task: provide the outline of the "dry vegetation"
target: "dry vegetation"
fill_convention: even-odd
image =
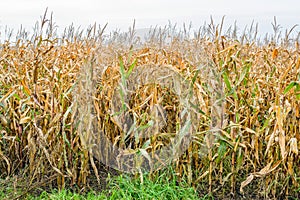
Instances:
[[[93,187],[89,179],[98,180],[98,184],[102,184],[106,172],[101,166],[105,164],[121,166],[124,170],[141,173],[142,168],[132,169],[127,165],[130,160],[121,158],[125,154],[134,157],[141,152],[146,162],[150,157],[159,160],[160,155],[155,155],[155,151],[165,146],[171,146],[170,151],[174,150],[171,143],[175,141],[174,148],[182,145],[183,136],[176,137],[184,126],[181,118],[188,118],[183,113],[185,108],[181,105],[177,90],[182,86],[165,87],[155,84],[142,84],[144,80],[150,80],[151,73],[169,73],[177,80],[176,76],[183,78],[189,85],[188,91],[195,104],[189,112],[194,112],[194,118],[184,120],[192,123],[191,130],[183,135],[191,139],[186,151],[171,163],[178,176],[185,179],[203,194],[211,192],[215,196],[226,196],[230,193],[239,196],[277,198],[289,195],[296,197],[299,186],[299,159],[298,154],[300,135],[300,63],[298,38],[291,39],[288,31],[285,37],[279,37],[278,26],[274,24],[275,33],[262,41],[257,39],[257,30],[252,26],[246,33],[237,36],[236,26],[224,32],[221,25],[210,24],[203,27],[191,38],[188,27],[179,33],[172,27],[152,29],[145,42],[134,36],[134,27],[126,34],[114,33],[106,36],[100,27],[92,26],[84,33],[70,27],[62,37],[56,37],[52,20],[48,20],[44,17],[31,38],[27,38],[27,34],[19,32],[16,42],[7,41],[0,45],[0,115],[1,119],[0,132],[0,171],[1,185],[15,183],[15,187],[26,186],[27,191],[46,184],[62,188],[76,185],[80,188]],[[140,138],[135,134],[150,121],[152,110],[163,124],[157,124],[157,133]],[[124,120],[124,115],[135,121],[134,129],[128,134],[120,124],[127,125]],[[119,153],[101,138],[108,137],[113,146],[127,150]],[[120,118],[111,112],[127,107]],[[120,160],[106,160],[108,155],[120,156]],[[122,93],[130,97],[128,103],[121,100]],[[152,166],[152,172],[157,174],[158,166]],[[98,161],[99,157],[103,161],[102,165]],[[159,112],[162,106],[164,113]],[[161,105],[156,109],[152,108]]]

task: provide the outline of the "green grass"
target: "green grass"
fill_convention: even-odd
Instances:
[[[173,199],[198,199],[197,194],[193,188],[189,187],[184,182],[178,183],[176,179],[169,180],[165,174],[162,174],[152,180],[146,176],[143,177],[143,184],[140,179],[131,179],[125,176],[120,176],[114,181],[110,185],[112,186],[110,192],[109,190],[110,195],[110,199],[137,199],[141,200],[156,199],[166,200]]]
[[[93,191],[86,194],[79,194],[71,192],[68,190],[57,191],[53,191],[50,193],[44,192],[39,196],[33,196],[29,194],[23,198],[30,200],[44,200],[48,199],[61,200],[91,200],[104,199],[108,200],[127,199],[149,200],[156,199],[166,200],[175,199],[183,199],[188,200],[199,199],[196,192],[193,188],[188,186],[186,182],[179,182],[174,175],[173,171],[173,177],[174,178],[170,179],[170,174],[164,173],[159,175],[155,177],[151,177],[148,175],[143,175],[143,181],[141,181],[141,178],[133,178],[126,175],[122,175],[114,178],[109,181],[107,190],[101,192],[97,192]],[[0,189],[0,199],[7,199],[10,195],[4,193],[2,189]]]
[[[109,198],[103,194],[96,194],[93,192],[91,192],[85,195],[77,194],[78,193],[73,193],[67,190],[63,190],[59,192],[57,191],[55,191],[51,193],[44,192],[39,196],[37,197],[29,196],[28,195],[26,199],[31,200],[49,200],[47,199],[56,200],[104,200]]]

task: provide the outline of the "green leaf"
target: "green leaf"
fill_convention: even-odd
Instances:
[[[143,125],[138,127],[138,131],[144,130],[148,128],[153,126],[154,124],[153,120],[149,120],[147,124]]]
[[[227,72],[224,72],[223,74],[223,78],[225,83],[228,90],[231,91],[232,89],[231,84],[229,80],[229,78]]]
[[[296,82],[292,82],[285,88],[284,93],[284,94],[288,93],[293,87],[298,85],[298,83]]]
[[[126,111],[125,96],[126,98],[125,93],[122,89],[122,87],[120,87],[119,92],[121,99],[121,106],[122,104],[121,111],[119,112]]]
[[[190,97],[192,97],[193,93],[193,87],[195,83],[199,73],[199,71],[198,69],[193,77],[191,83],[190,81],[189,92]]]
[[[247,77],[250,70],[251,63],[250,62],[246,62],[243,68],[242,72],[236,85],[236,86],[240,85],[240,84],[245,78],[246,77]],[[244,85],[246,84],[244,81]]]
[[[126,80],[126,74],[124,64],[122,59],[120,56],[119,60],[120,58],[120,69],[121,77],[122,85],[125,86]]]
[[[198,69],[192,79],[191,84],[191,86],[193,86],[198,76],[199,72],[199,71]]]
[[[13,95],[19,102],[21,100],[20,96],[16,93]]]
[[[238,171],[241,167],[243,163],[243,152],[241,148],[239,146],[237,156],[237,164],[236,168]]]
[[[300,84],[297,82],[295,90],[296,99],[299,100],[300,100]]]
[[[42,34],[41,36],[40,34],[39,39],[37,46],[39,47],[41,44],[43,40],[42,38]]]
[[[229,78],[228,74],[226,73],[228,72],[223,72],[223,77],[225,84],[227,88],[230,92],[229,91],[230,95],[232,92],[235,99],[236,101],[238,98],[238,97],[236,93],[234,88],[232,88]]]
[[[221,140],[220,139],[220,144],[218,148],[218,156],[216,162],[219,163],[223,158],[227,150],[227,143]]]
[[[135,66],[136,66],[137,60],[136,58],[134,61],[130,66],[127,73],[126,74],[126,78],[128,78],[132,72]]]
[[[270,120],[272,118],[268,117],[270,118],[265,119],[263,126],[261,129],[261,131],[262,131],[269,126]]]

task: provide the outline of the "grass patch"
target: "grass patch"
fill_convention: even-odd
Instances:
[[[163,200],[176,199],[199,199],[196,191],[185,182],[184,181],[180,181],[173,175],[172,181],[169,177],[171,176],[167,173],[163,173],[154,177],[149,175],[143,175],[143,177],[134,178],[127,175],[121,175],[111,179],[108,185],[108,189],[101,192],[91,191],[85,194],[80,194],[72,192],[69,190],[62,190],[60,191],[54,190],[50,193],[44,191],[38,196],[34,196],[29,194],[23,199],[34,200],[47,200],[45,199],[60,200],[62,199],[67,200],[90,200],[105,199],[109,200],[126,199],[137,199],[142,200],[159,199]],[[6,199],[10,196],[7,192],[13,192],[12,188],[11,190],[6,190],[6,193],[2,190],[0,190],[0,199]]]
[[[44,200],[48,199],[57,200],[79,200],[103,200],[108,198],[103,194],[97,194],[93,192],[91,192],[85,195],[74,193],[68,190],[63,190],[61,191],[54,191],[51,193],[44,192],[39,196],[37,197],[29,196],[25,199],[32,200]]]
[[[131,179],[127,176],[120,176],[115,180],[110,183],[111,187],[110,192],[109,190],[110,195],[110,199],[141,199],[139,200],[156,199],[198,199],[196,191],[191,187],[189,187],[187,183],[183,182],[179,182],[178,180],[174,179],[170,180],[166,174],[162,174],[152,179],[146,175],[143,176],[143,180],[138,178]]]

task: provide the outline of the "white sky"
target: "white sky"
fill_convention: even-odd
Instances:
[[[236,0],[104,0],[8,0],[0,0],[0,31],[1,33],[6,25],[11,28],[18,29],[22,23],[26,29],[31,30],[35,23],[45,11],[48,6],[48,13],[53,12],[54,20],[61,30],[72,23],[76,26],[81,26],[84,28],[96,22],[101,25],[108,23],[108,30],[119,28],[126,31],[132,24],[135,18],[137,28],[146,28],[157,25],[166,25],[169,19],[173,25],[176,23],[180,26],[184,23],[192,22],[194,28],[198,28],[199,26],[203,25],[204,21],[208,22],[211,15],[217,24],[221,21],[221,17],[225,15],[225,24],[232,25],[236,19],[242,30],[245,25],[250,25],[253,20],[259,23],[259,30],[263,32],[271,31],[271,22],[273,22],[273,17],[277,16],[277,22],[284,28],[290,28],[296,24],[300,24],[300,0],[252,0],[248,1]]]

